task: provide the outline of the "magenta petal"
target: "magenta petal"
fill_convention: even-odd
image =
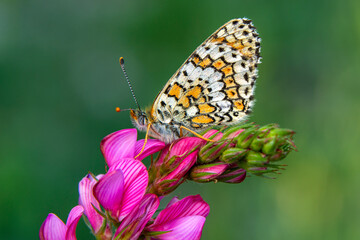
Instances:
[[[156,225],[163,224],[166,222],[172,221],[174,219],[188,216],[192,216],[197,215],[205,217],[209,214],[210,208],[208,204],[202,199],[200,195],[192,195],[194,196],[189,196],[184,198],[181,200],[174,203],[170,206],[164,209],[160,212],[158,216],[155,220],[153,225]]]
[[[94,208],[100,209],[100,206],[98,202],[95,198],[93,194],[93,188],[97,181],[89,174],[81,180],[79,184],[79,203],[84,209],[84,213],[91,225],[95,234],[96,234],[101,227],[103,223],[104,219]],[[99,179],[104,175],[100,175],[96,177]]]
[[[208,181],[213,180],[225,172],[229,167],[229,165],[225,163],[220,162],[217,162],[208,164],[200,165],[199,165],[193,168],[190,175],[193,180],[199,182],[204,182]]]
[[[143,151],[136,159],[140,161],[144,159],[146,157],[150,155],[159,151],[165,147],[165,143],[159,140],[153,139],[148,139],[148,140]],[[144,139],[137,141],[135,147],[135,157],[140,152],[142,148],[144,143]]]
[[[123,173],[124,179],[124,188],[123,192],[124,192],[122,200],[121,209],[119,216],[119,220],[121,220],[132,211],[133,208],[136,207],[144,195],[148,184],[148,173],[146,168],[144,164],[137,160],[126,158],[128,159],[123,159],[116,164],[111,168],[109,170],[121,169]]]
[[[206,141],[196,137],[185,137],[176,141],[172,144],[166,145],[166,146],[162,151],[160,156],[155,165],[160,167],[165,163],[163,162],[170,159],[174,156],[178,156],[177,161],[173,162],[171,165],[177,166],[178,165],[178,161],[182,161],[182,158],[187,156],[188,152],[189,153],[197,147],[200,147]],[[174,166],[169,166],[172,167]]]
[[[83,207],[78,205],[79,206],[75,206],[70,212],[67,221],[66,225],[68,229],[67,228],[66,236],[66,240],[76,240],[76,227],[78,223],[78,222],[82,215],[84,211]]]
[[[166,207],[166,208],[171,206],[173,204],[181,200],[176,196],[171,199]]]
[[[133,158],[135,153],[135,146],[137,138],[137,133],[136,129],[125,129],[110,134],[104,138],[101,142],[100,147],[104,157],[109,167],[113,165],[122,158]]]
[[[234,132],[230,134],[227,138],[232,139],[230,138],[235,138],[237,136],[246,129],[241,129],[239,130]]]
[[[204,141],[206,141],[196,137],[187,137],[179,139],[177,142],[176,141],[173,145],[170,150],[170,157],[175,156],[173,155],[180,156],[184,154],[184,153],[188,153],[189,151],[203,143]]]
[[[158,235],[153,239],[166,240],[171,240],[175,239],[180,240],[199,240],[201,237],[203,227],[206,219],[202,216],[188,216],[177,219],[173,220],[164,224],[151,227],[147,230],[155,232],[160,231],[171,231],[160,235]]]
[[[93,189],[93,193],[96,198],[103,207],[110,212],[112,217],[116,218],[120,215],[121,204],[124,192],[124,178],[123,173],[120,168],[117,170],[109,171],[96,183]]]
[[[222,133],[217,130],[211,129],[213,130],[210,130],[203,135],[204,138],[209,138],[214,135],[216,134],[216,136],[211,140],[217,141],[221,139],[223,135],[223,133]]]
[[[164,149],[161,152],[159,157],[156,162],[156,166],[160,167],[159,168],[163,165],[164,165],[164,163],[165,157],[166,159],[169,152],[169,150],[171,145],[169,144],[167,145],[166,145]]]
[[[70,212],[67,219],[66,226],[68,227],[77,219],[82,216],[83,212],[84,212],[84,208],[82,206],[78,205],[74,207]]]
[[[188,173],[188,172],[191,168],[196,162],[198,153],[198,151],[193,151],[195,152],[190,153],[187,157],[180,162],[176,169],[171,172],[165,177],[159,180],[159,181],[168,180],[177,179],[180,181],[183,176]],[[173,183],[176,184],[176,182]]]
[[[142,231],[157,209],[159,205],[159,198],[154,194],[146,194],[136,208],[128,215],[124,218],[116,232],[115,237],[123,231],[121,238],[125,235],[125,236],[131,232],[131,240],[134,239],[134,240],[138,239]]]
[[[50,213],[45,220],[41,226],[39,234],[40,240],[65,240],[66,231],[67,229],[66,225],[62,222],[62,220],[58,218],[55,214],[51,213]]]

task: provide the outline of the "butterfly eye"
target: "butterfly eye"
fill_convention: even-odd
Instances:
[[[146,117],[143,115],[139,115],[138,119],[138,123],[141,125],[146,125]]]

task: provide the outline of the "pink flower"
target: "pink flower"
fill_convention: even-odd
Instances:
[[[118,161],[125,158],[133,158],[139,154],[142,148],[144,143],[144,139],[137,141],[137,129],[125,129],[110,134],[101,141],[100,148],[107,163],[110,168],[113,165]],[[165,143],[155,139],[148,139],[143,152],[135,159],[142,161],[141,160],[150,155],[161,150],[161,149],[165,147]]]
[[[152,224],[146,228],[145,236],[146,235],[152,236],[152,239],[160,239],[165,240],[169,239],[186,240],[195,240],[200,239],[202,233],[202,229],[205,222],[206,218],[209,213],[210,209],[209,205],[199,196],[201,195],[197,195],[193,196],[188,196],[181,200],[174,198],[168,205],[165,209],[161,211]]]
[[[148,174],[145,166],[142,162],[129,158],[125,158],[113,165],[105,175],[99,175],[97,180],[94,179],[89,175],[82,179],[79,185],[79,203],[84,207],[86,215],[90,223],[94,233],[98,233],[99,230],[104,223],[104,217],[106,214],[101,215],[98,211],[100,210],[100,205],[106,210],[115,221],[120,221],[132,211],[139,203],[143,197],[148,183]]]
[[[120,221],[131,212],[133,208],[137,206],[143,197],[145,193],[148,182],[148,173],[145,166],[142,162],[129,158],[119,161],[109,169],[109,170],[95,185],[93,191],[95,197],[99,202],[103,208],[109,212],[112,218]]]
[[[159,205],[159,198],[154,194],[146,194],[140,202],[136,208],[134,208],[132,212],[124,218],[120,225],[115,234],[115,238],[118,238],[123,240],[127,239],[134,240],[138,239],[142,232],[144,228],[151,218],[157,209]]]
[[[199,149],[204,140],[196,137],[184,137],[165,147],[158,158],[150,167],[149,171],[150,179],[156,179],[150,187],[150,192],[156,193],[159,196],[165,195],[175,190],[184,180],[183,178],[188,172],[191,168],[196,162]]]
[[[83,212],[83,207],[79,206],[75,206],[70,212],[67,219],[66,226],[54,213],[50,213],[41,226],[39,234],[40,240],[76,240],[76,236],[75,233],[77,224]]]
[[[112,235],[110,225],[111,221],[120,222],[136,208],[137,208],[145,193],[146,188],[148,184],[148,174],[145,165],[139,161],[149,155],[161,150],[166,144],[158,140],[149,139],[143,151],[136,160],[134,158],[141,150],[143,146],[144,140],[136,141],[137,133],[136,129],[125,129],[113,133],[105,137],[101,143],[101,150],[109,167],[108,172],[104,175],[98,175],[95,180],[90,174],[83,178],[79,184],[79,204],[83,206],[85,211],[85,215],[94,234],[102,239],[111,239]],[[107,213],[101,213],[101,206]],[[113,219],[106,219],[108,215]]]

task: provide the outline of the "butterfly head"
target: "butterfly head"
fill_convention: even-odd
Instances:
[[[136,110],[130,110],[130,116],[134,126],[136,127],[141,131],[147,130],[146,129],[149,122],[149,120],[147,116],[146,112],[143,111],[138,109],[134,109]]]

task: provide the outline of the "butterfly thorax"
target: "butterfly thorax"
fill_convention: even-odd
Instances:
[[[160,140],[166,143],[170,143],[181,137],[180,136],[180,128],[181,124],[174,121],[171,121],[167,123],[164,123],[155,118],[151,113],[151,110],[146,111],[138,110],[131,110],[130,115],[133,125],[141,131],[147,131],[148,124],[150,124],[149,133],[148,131],[149,136]]]

